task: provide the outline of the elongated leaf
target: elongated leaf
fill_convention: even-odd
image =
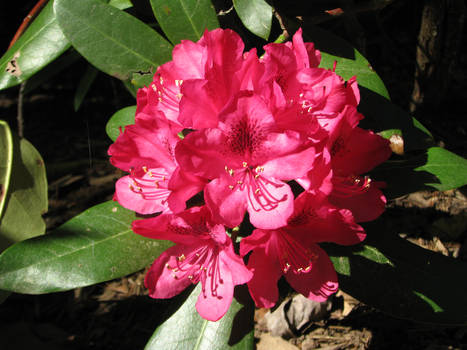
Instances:
[[[350,247],[325,246],[339,274],[340,288],[361,301],[393,316],[428,323],[452,325],[459,324],[467,324],[467,280],[463,276],[467,276],[467,263],[424,249],[398,237],[397,233],[402,232],[404,228],[399,226],[397,232],[383,216],[375,222],[370,223],[365,227],[368,234],[367,240],[364,246]]]
[[[135,120],[136,106],[128,106],[118,111],[111,117],[106,125],[106,132],[112,141],[115,141],[120,134],[120,128],[123,133],[125,126],[133,124]]]
[[[97,75],[98,71],[98,70],[91,66],[88,66],[88,67],[85,73],[80,80],[74,97],[74,111],[78,111],[80,107],[83,100],[95,79]]]
[[[256,35],[266,40],[268,40],[270,34],[272,22],[273,9],[265,0],[233,0],[234,7],[240,19],[247,29]]]
[[[51,62],[65,51],[70,45],[66,38],[59,27],[53,12],[53,0],[49,2],[14,45],[6,52],[0,60],[0,89],[4,89],[18,84],[24,81]]]
[[[427,160],[426,164],[415,169],[415,171],[425,171],[435,176],[438,181],[425,184],[438,189],[436,190],[444,191],[456,188],[461,187],[467,184],[467,160],[445,149],[438,147],[433,147],[427,150]]]
[[[9,188],[10,178],[13,162],[13,140],[10,129],[8,125],[5,121],[0,120],[0,183],[0,220],[2,216],[7,193]]]
[[[20,242],[5,250],[0,256],[0,289],[29,294],[39,294],[66,290],[89,285],[120,277],[137,271],[149,264],[164,250],[171,244],[166,241],[151,240],[134,234],[131,230],[131,223],[135,217],[133,213],[121,207],[113,201],[109,201],[91,208],[67,222],[50,234]]]
[[[205,29],[211,30],[219,27],[219,25],[215,11],[210,0],[174,0],[170,1],[158,0],[150,0],[151,5],[155,16],[157,20],[164,32],[173,44],[177,44],[184,39],[196,41],[202,36]]]
[[[43,234],[45,231],[45,223],[41,216],[47,211],[48,202],[47,197],[47,184],[46,173],[44,163],[38,151],[26,140],[13,137],[13,143],[12,164],[10,181],[6,195],[3,213],[0,220],[0,252],[11,244],[25,239]]]
[[[55,0],[54,9],[60,27],[77,51],[96,67],[106,73],[123,80],[131,78],[131,73],[140,71],[147,72],[153,70],[158,66],[171,58],[172,46],[156,32],[144,23],[129,14],[97,0]]]
[[[432,136],[424,126],[409,114],[389,101],[389,94],[383,82],[364,57],[346,41],[316,26],[307,26],[304,30],[304,38],[308,41],[314,42],[316,47],[321,51],[322,59],[320,66],[324,68],[332,69],[336,61],[336,73],[346,79],[356,76],[361,95],[359,110],[364,114],[365,118],[361,123],[362,127],[374,130],[378,132],[383,132],[390,129],[403,137],[406,151],[425,149],[433,144]]]
[[[184,303],[175,313],[160,326],[155,331],[144,350],[157,350],[161,349],[168,350],[190,349],[191,350],[222,350],[226,349],[245,350],[249,350],[253,349],[254,341],[253,326],[253,309],[244,307],[234,298],[228,311],[221,320],[214,322],[207,321],[200,317],[195,308],[195,304],[201,289],[199,283]]]

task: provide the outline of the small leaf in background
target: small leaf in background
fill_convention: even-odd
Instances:
[[[234,298],[228,311],[223,318],[216,322],[210,322],[200,317],[195,308],[196,301],[201,291],[201,287],[199,283],[180,308],[161,325],[157,328],[147,344],[144,350],[177,350],[181,349],[200,350],[222,350],[226,349],[239,350],[249,350],[254,348],[253,320],[253,308],[242,305]]]
[[[12,142],[13,147],[11,175],[4,205],[4,209],[0,221],[0,252],[13,243],[35,236],[42,235],[45,231],[45,223],[41,216],[47,211],[48,204],[46,171],[43,160],[38,152],[27,140],[14,137]]]
[[[234,7],[239,17],[246,28],[254,34],[268,41],[271,29],[273,12],[273,8],[264,0],[233,0]]]
[[[26,80],[51,62],[65,51],[70,45],[60,28],[53,12],[53,1],[50,1],[42,10],[12,47],[0,58],[0,89],[5,89],[9,87],[14,86]]]
[[[150,0],[151,5],[155,16],[162,29],[169,39],[174,45],[180,43],[181,40],[186,40],[197,41],[202,35],[206,29],[211,30],[219,27],[215,10],[210,0],[173,0],[169,1],[159,0]]]
[[[404,239],[400,238],[396,233],[404,232],[404,227],[394,228],[384,215],[378,220],[364,225],[368,235],[364,246],[350,247],[339,247],[335,245],[327,245],[323,246],[330,256],[334,264],[339,263],[336,267],[339,273],[339,286],[342,290],[368,305],[372,306],[390,315],[397,317],[425,323],[452,325],[467,324],[467,279],[463,278],[467,273],[467,263],[417,246]],[[349,271],[349,274],[342,274],[341,270]],[[347,261],[348,267],[340,266]]]
[[[106,132],[112,141],[115,141],[120,134],[120,128],[123,133],[125,126],[129,125],[134,124],[135,120],[136,106],[128,106],[116,112],[109,120],[106,125]]]
[[[151,72],[158,66],[171,59],[172,46],[165,39],[143,22],[129,14],[97,0],[82,0],[78,2],[73,0],[54,0],[54,11],[61,29],[79,53],[85,57],[88,61],[100,70],[122,80],[127,80],[131,78],[131,73],[140,72]]]
[[[8,193],[13,160],[13,140],[12,136],[11,131],[8,125],[5,121],[0,120],[0,149],[2,150],[0,153],[0,220],[2,216],[7,193]]]
[[[74,108],[75,112],[78,111],[86,95],[95,79],[98,73],[98,70],[92,66],[88,66],[86,71],[80,80],[74,96]]]
[[[133,7],[133,5],[131,1],[129,0],[110,0],[109,3],[109,5],[119,9],[120,10],[124,10]]]
[[[171,242],[153,240],[134,234],[131,229],[131,224],[135,217],[134,213],[127,210],[111,200],[93,207],[70,220],[49,234],[17,243],[6,250],[0,255],[0,289],[29,294],[38,294],[63,291],[94,284],[124,276],[136,272],[154,261],[159,254],[170,246]]]

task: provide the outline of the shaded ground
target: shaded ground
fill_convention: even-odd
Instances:
[[[48,169],[50,209],[46,216],[47,226],[51,229],[93,205],[112,198],[114,182],[121,174],[109,165],[106,152],[110,142],[104,131],[105,123],[116,110],[135,102],[119,82],[100,74],[79,111],[74,113],[72,101],[78,80],[86,68],[84,62],[79,62],[24,98],[25,137],[34,144],[43,156]],[[154,330],[167,303],[148,298],[142,284],[143,272],[125,278],[68,292],[37,296],[13,295],[0,306],[0,338],[4,349],[142,349]],[[258,349],[269,341],[276,341],[275,349],[343,349],[467,349],[467,327],[442,328],[418,324],[389,317],[341,293],[335,300],[334,310],[328,319],[313,323],[287,341],[269,338],[269,333],[262,322],[264,309],[256,313]],[[390,203],[386,215],[406,229],[404,237],[428,249],[463,260],[467,260],[467,200],[463,191],[450,191],[445,193],[425,192],[414,194]],[[361,18],[367,38],[366,47],[367,55],[374,68],[383,78],[395,103],[406,109],[412,86],[414,63],[414,42],[418,29],[417,16],[418,6],[398,3],[397,7],[389,8],[382,15],[383,20],[379,29],[373,28],[371,19]],[[443,110],[425,118],[437,140],[447,148],[465,157],[467,153],[465,112],[467,49],[465,44]],[[18,88],[0,92],[0,118],[7,120],[14,130],[16,124],[16,108]],[[323,25],[336,32],[345,34],[345,30],[338,24],[331,22]],[[389,46],[401,49],[387,51]],[[383,30],[387,36],[383,40]]]

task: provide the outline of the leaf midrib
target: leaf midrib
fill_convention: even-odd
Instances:
[[[4,276],[9,274],[13,274],[23,270],[29,269],[29,268],[56,260],[60,259],[66,256],[70,256],[77,253],[82,250],[89,248],[89,247],[99,245],[111,239],[117,238],[131,231],[131,227],[127,229],[111,236],[106,237],[96,243],[95,240],[93,243],[68,252],[64,254],[59,254],[49,258],[30,264],[24,265],[20,268],[11,270],[0,274]],[[119,223],[126,224],[114,218],[103,215],[99,215],[106,218],[114,220]],[[98,229],[94,231],[99,232]],[[59,230],[60,228],[56,229]]]

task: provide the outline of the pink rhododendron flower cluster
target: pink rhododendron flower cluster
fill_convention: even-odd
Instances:
[[[202,317],[216,322],[228,311],[235,286],[247,283],[251,295],[258,307],[272,307],[278,299],[277,282],[282,275],[294,289],[312,300],[323,301],[338,289],[337,275],[329,258],[317,243],[329,242],[350,246],[365,239],[364,229],[357,223],[376,219],[386,207],[380,184],[364,174],[391,156],[387,141],[372,132],[359,128],[358,123],[364,117],[356,110],[360,98],[356,80],[345,81],[332,70],[318,68],[321,56],[311,43],[303,43],[301,30],[297,31],[290,43],[265,45],[265,54],[259,58],[255,49],[245,52],[241,38],[234,31],[218,29],[206,32],[198,42],[183,41],[173,49],[173,60],[159,67],[150,86],[139,89],[137,96],[137,107],[134,125],[127,126],[109,150],[112,164],[129,174],[117,181],[115,198],[121,205],[138,213],[153,216],[133,222],[133,231],[147,237],[171,241],[176,244],[158,257],[147,274],[145,284],[153,298],[171,298],[191,284],[201,282],[202,288],[196,307]],[[232,239],[232,229],[239,226],[246,219],[255,227],[252,232],[233,231],[242,238],[237,254]],[[187,207],[187,202],[201,192],[204,205]]]

